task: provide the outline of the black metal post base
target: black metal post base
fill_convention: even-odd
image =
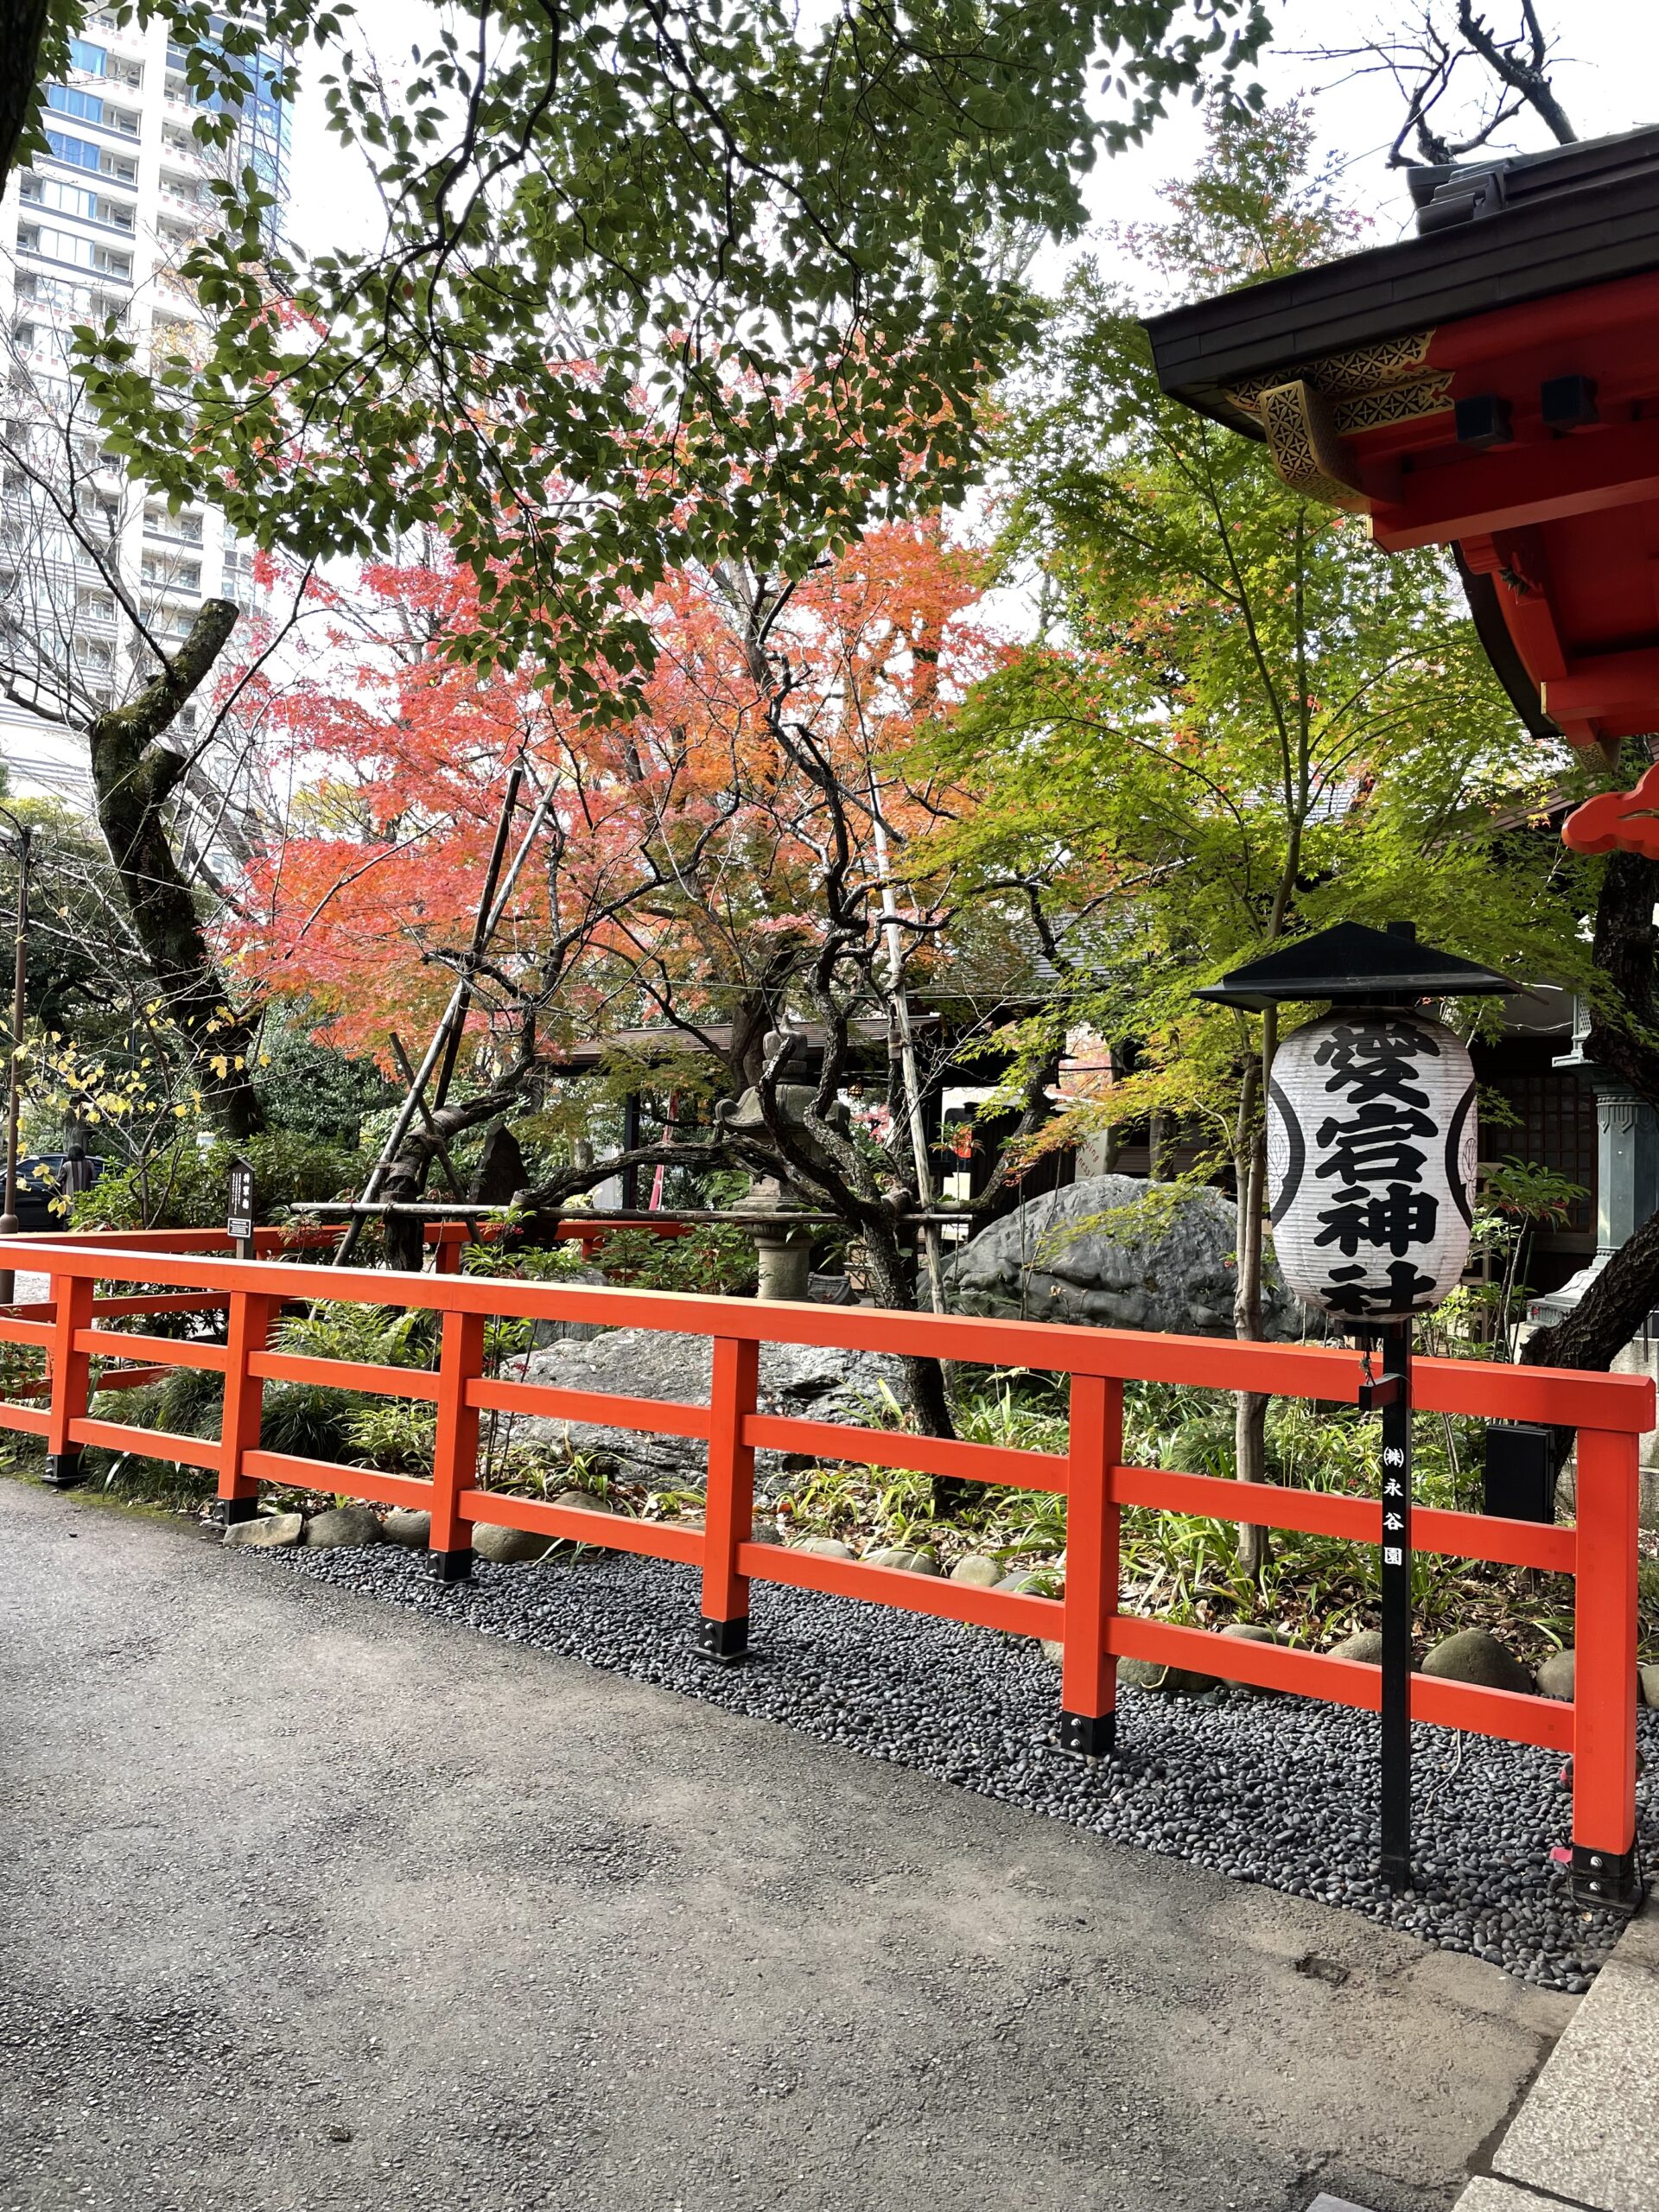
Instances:
[[[471,1547],[446,1551],[434,1551],[430,1554],[435,1577],[440,1583],[450,1584],[470,1580],[474,1554]]]
[[[1063,1711],[1059,1714],[1058,1742],[1061,1751],[1088,1759],[1110,1758],[1116,1748],[1116,1712],[1093,1716]]]
[[[744,1661],[749,1655],[747,1616],[727,1620],[703,1618],[698,1623],[694,1646],[699,1656],[716,1663],[731,1664]]]
[[[45,1465],[44,1479],[48,1485],[61,1490],[67,1490],[78,1486],[84,1478],[81,1451],[76,1449],[59,1454],[48,1454]]]
[[[216,1498],[212,1511],[212,1519],[218,1526],[227,1527],[257,1518],[258,1499],[255,1497]]]
[[[1576,1843],[1572,1847],[1570,1886],[1574,1901],[1587,1905],[1595,1905],[1628,1916],[1634,1914],[1643,1903],[1646,1889],[1639,1873],[1635,1849],[1618,1854],[1599,1852]]]
[[[1389,1891],[1397,1894],[1410,1891],[1414,1885],[1408,1860],[1392,1852],[1384,1851],[1379,1856],[1379,1872],[1383,1884]]]

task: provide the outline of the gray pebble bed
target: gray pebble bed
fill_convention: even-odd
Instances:
[[[1362,1914],[1450,1951],[1471,1954],[1542,1987],[1582,1993],[1625,1923],[1614,1914],[1575,1904],[1549,1851],[1567,1839],[1571,1808],[1558,1754],[1419,1725],[1414,1729],[1415,1891],[1396,1897],[1376,1877],[1377,1731],[1375,1717],[1300,1698],[1223,1689],[1193,1700],[1122,1688],[1116,1758],[1096,1764],[1059,1751],[1054,1739],[1059,1669],[1031,1640],[775,1586],[753,1585],[752,1658],[735,1667],[712,1665],[693,1652],[699,1580],[692,1569],[642,1557],[592,1554],[525,1567],[476,1563],[470,1584],[439,1586],[424,1556],[389,1547],[227,1553],[255,1573],[278,1560],[290,1571],[803,1731],[827,1743],[895,1763],[1110,1840]],[[1638,1729],[1647,1769],[1638,1789],[1640,1840],[1649,1864],[1659,1854],[1659,1713],[1642,1713]]]

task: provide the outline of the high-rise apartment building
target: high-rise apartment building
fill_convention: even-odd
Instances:
[[[141,347],[189,352],[199,314],[176,270],[190,247],[219,219],[211,182],[252,166],[284,207],[289,118],[261,67],[227,148],[205,148],[191,130],[199,105],[164,23],[118,26],[111,15],[94,10],[72,48],[71,69],[45,91],[47,150],[12,179],[0,204],[0,399],[7,446],[16,454],[22,439],[53,465],[54,426],[73,425],[73,493],[78,512],[104,534],[96,558],[51,523],[50,504],[28,469],[8,464],[0,480],[0,596],[10,615],[66,657],[80,696],[116,702],[131,688],[144,658],[99,569],[113,559],[155,635],[182,638],[205,596],[220,595],[252,607],[251,555],[208,506],[171,513],[86,433],[69,362],[69,332],[75,322],[114,316]],[[53,713],[50,683],[36,696],[37,712],[0,696],[0,744],[14,791],[53,790],[77,798],[86,789],[84,749]]]

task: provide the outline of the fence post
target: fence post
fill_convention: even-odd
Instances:
[[[1108,1623],[1118,1607],[1120,1509],[1109,1495],[1111,1470],[1122,1460],[1123,1386],[1105,1377],[1073,1375],[1071,1384],[1063,1662],[1059,1742],[1062,1749],[1088,1758],[1109,1757],[1116,1742],[1116,1661],[1105,1649]]]
[[[1578,1439],[1572,1890],[1580,1901],[1633,1911],[1642,1898],[1635,1853],[1638,1439],[1626,1433],[1580,1429]]]
[[[48,1288],[54,1308],[48,1348],[51,1393],[49,1404],[45,1481],[58,1489],[73,1488],[81,1481],[81,1447],[69,1441],[69,1425],[86,1416],[89,1395],[91,1355],[74,1350],[75,1335],[92,1326],[94,1283],[91,1277],[51,1274]]]
[[[478,1313],[447,1312],[442,1324],[431,1515],[429,1546],[437,1579],[443,1583],[469,1580],[473,1562],[472,1523],[460,1513],[459,1500],[462,1489],[472,1487],[476,1472],[480,1420],[478,1409],[467,1403],[467,1385],[483,1373],[486,1317]]]
[[[749,1580],[737,1570],[736,1550],[752,1534],[754,1453],[742,1440],[744,1421],[757,1405],[759,1345],[755,1340],[719,1338],[714,1339],[701,1620],[696,1639],[698,1653],[714,1661],[732,1662],[743,1658],[748,1649]]]
[[[279,1301],[265,1294],[237,1291],[231,1295],[226,1335],[228,1357],[225,1377],[216,1516],[225,1527],[256,1517],[259,1486],[243,1469],[246,1454],[259,1446],[263,1406],[264,1379],[249,1372],[249,1357],[265,1349]]]

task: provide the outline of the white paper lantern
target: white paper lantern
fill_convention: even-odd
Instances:
[[[1268,1130],[1268,1198],[1275,1255],[1285,1280],[1305,1302],[1359,1325],[1400,1319],[1433,1308],[1457,1284],[1467,1261],[1478,1139],[1475,1072],[1462,1041],[1445,1026],[1406,1011],[1358,1009],[1329,1016],[1293,1032],[1277,1049],[1270,1073]]]

